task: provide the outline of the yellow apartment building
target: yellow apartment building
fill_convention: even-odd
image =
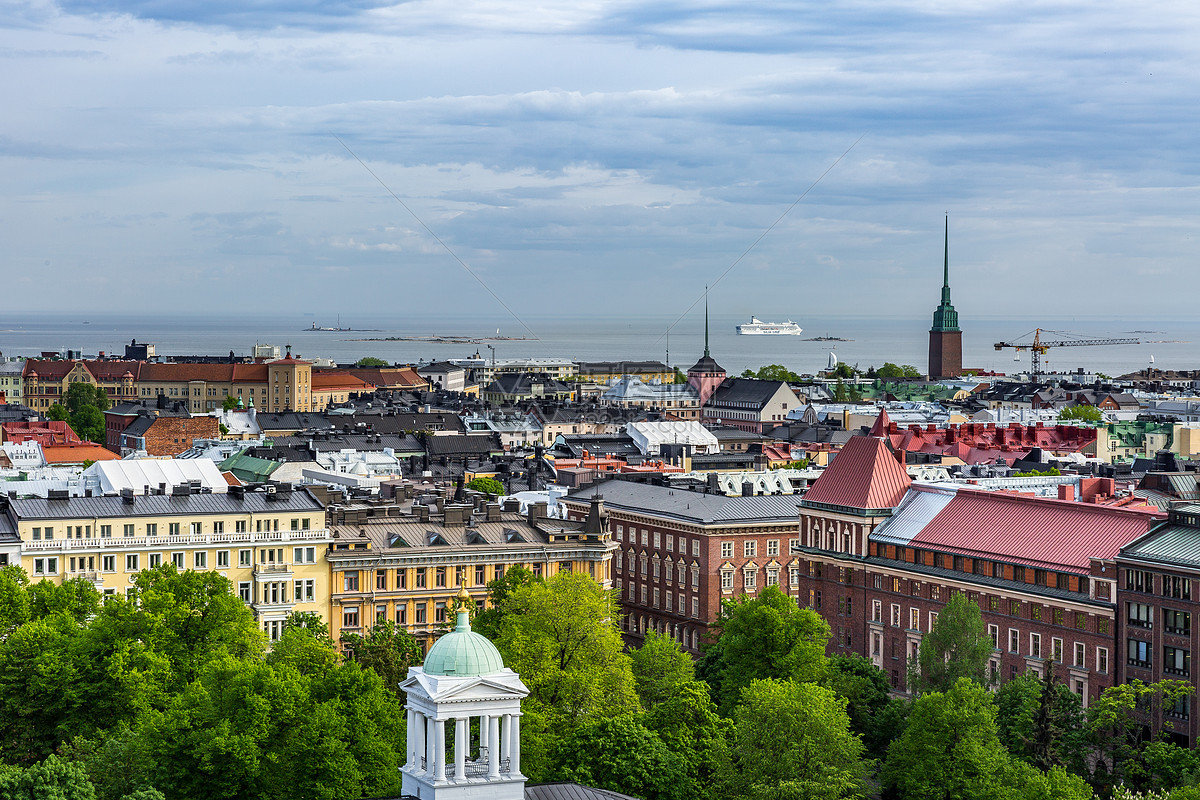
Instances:
[[[229,493],[195,493],[183,485],[163,494],[90,497],[65,497],[55,491],[49,499],[0,497],[0,538],[11,542],[0,550],[19,548],[19,561],[33,581],[47,579],[57,583],[77,576],[91,581],[104,596],[128,592],[138,571],[167,564],[186,569],[215,571],[228,578],[271,640],[279,638],[285,617],[294,610],[315,612],[328,622],[330,606],[328,548],[332,540],[323,505],[306,491],[274,486],[251,492],[232,486]]]
[[[533,506],[528,514],[481,501],[458,505],[431,497],[400,506],[353,506],[338,511],[332,524],[335,543],[328,556],[332,578],[331,634],[337,639],[343,631],[364,633],[378,621],[391,620],[414,635],[425,651],[444,628],[458,589],[464,586],[478,609],[486,607],[487,583],[504,575],[505,571],[518,564],[545,578],[564,570],[589,574],[606,588],[612,588],[611,561],[616,548],[609,535],[602,505],[594,506],[585,522],[545,518],[545,504]]]

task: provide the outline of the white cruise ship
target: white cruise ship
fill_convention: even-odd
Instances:
[[[736,325],[737,334],[748,335],[799,335],[803,330],[791,320],[781,323],[764,322],[753,316],[750,323]]]

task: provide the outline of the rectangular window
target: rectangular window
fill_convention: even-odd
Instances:
[[[382,623],[387,620],[387,606],[385,605],[379,604],[375,606],[375,620],[376,624]]]
[[[123,524],[123,536],[127,538],[132,538],[135,534],[135,524]]]
[[[778,539],[772,539],[767,541],[767,550],[766,554],[769,556],[779,556],[779,545],[780,543]]]
[[[190,531],[191,535],[196,536],[201,535],[202,531],[202,523],[198,522],[191,522],[190,525]]]
[[[174,522],[168,524],[168,531],[170,536],[180,536],[180,523]]]
[[[358,571],[345,571],[343,577],[343,590],[347,592],[355,592],[359,591],[359,575]]]
[[[126,572],[138,572],[138,563],[139,559],[137,554],[126,554]]]
[[[744,541],[744,557],[748,558],[757,556],[757,541],[749,540]]]
[[[901,607],[897,604],[892,604],[890,607],[890,622],[893,627],[899,628],[901,625]]]
[[[1009,651],[1015,653],[1019,653],[1019,631],[1016,629],[1009,629]]]
[[[435,587],[447,587],[447,571],[446,567],[437,567],[435,571]]]
[[[697,559],[700,555],[700,540],[695,538],[692,542],[692,556]]]
[[[214,521],[213,526],[213,534],[224,534],[224,521]]]
[[[242,533],[247,532],[247,524],[245,520],[239,520],[235,522],[235,532]]]
[[[989,636],[992,642],[993,649],[999,650],[999,629],[997,625],[988,625],[987,628]]]
[[[102,570],[106,572],[115,572],[115,555],[104,555],[102,558]]]
[[[1074,655],[1073,666],[1080,668],[1085,668],[1085,660],[1086,648],[1083,642],[1074,642]]]
[[[1151,665],[1150,648],[1150,643],[1144,641],[1133,639],[1128,639],[1127,643],[1128,663],[1134,666],[1147,668]]]
[[[1163,672],[1169,674],[1184,677],[1190,676],[1190,653],[1188,650],[1166,645],[1164,648],[1164,655]]]
[[[395,623],[398,625],[407,625],[407,605],[404,603],[398,603],[395,609]]]
[[[251,582],[239,582],[238,587],[238,591],[240,599],[247,604],[251,602]]]
[[[216,552],[216,564],[218,569],[224,569],[229,567],[230,563],[230,551],[226,550],[222,550]]]
[[[1099,673],[1108,673],[1108,648],[1098,647],[1096,651],[1097,655],[1096,660],[1096,668]]]
[[[744,582],[744,587],[749,590],[756,589],[757,570],[746,570],[743,572]]]
[[[916,608],[910,608],[909,629],[914,630],[920,630],[920,610]]]
[[[149,537],[157,537],[157,523],[148,523],[146,526],[146,535]]]
[[[1063,639],[1055,637],[1052,640],[1052,658],[1057,663],[1062,663],[1063,659]]]
[[[207,551],[196,551],[194,554],[194,565],[196,569],[207,569]]]
[[[477,565],[474,570],[475,576],[475,586],[484,586],[486,583],[486,577],[485,566],[481,565]]]
[[[376,571],[375,589],[379,590],[387,590],[387,570],[381,569]]]
[[[661,548],[661,532],[657,530],[653,534],[653,545],[655,549]]]
[[[1164,629],[1169,633],[1177,635],[1190,636],[1190,613],[1165,608],[1162,609]]]
[[[1153,574],[1147,571],[1130,569],[1125,569],[1125,587],[1127,591],[1133,591],[1145,593],[1153,593]]]
[[[148,560],[149,567],[153,569],[161,566],[162,560],[162,553],[149,553]]]
[[[416,588],[426,588],[427,580],[427,568],[417,568],[414,572],[415,580],[414,584]]]
[[[99,528],[101,538],[110,538],[112,534],[112,525],[100,525]]]
[[[403,568],[397,568],[395,575],[395,585],[397,589],[407,589],[407,570]]]
[[[872,600],[872,611],[871,620],[878,623],[882,623],[882,605],[880,600]]]
[[[315,602],[315,579],[306,579],[304,587],[304,598],[305,602]],[[297,595],[297,600],[299,600],[299,595]]]
[[[350,628],[357,628],[359,625],[359,606],[343,607],[343,627]]]
[[[248,549],[243,549],[238,551],[238,559],[239,567],[248,567],[252,566],[252,551]]]
[[[733,558],[733,552],[734,542],[721,542],[721,558]]]
[[[185,567],[185,554],[182,552],[172,553],[172,562],[177,570],[183,570]]]
[[[724,590],[731,590],[733,587],[733,570],[723,570],[721,573],[721,588]]]
[[[1041,635],[1036,633],[1030,633],[1030,647],[1029,656],[1036,658],[1041,658]]]
[[[1127,624],[1132,627],[1151,629],[1153,620],[1153,608],[1148,604],[1130,602],[1126,604],[1127,608]]]

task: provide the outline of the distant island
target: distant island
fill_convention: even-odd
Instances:
[[[827,336],[820,336],[818,337],[812,337],[804,339],[801,341],[823,342],[823,341],[844,342],[854,341],[853,340],[839,337]]]

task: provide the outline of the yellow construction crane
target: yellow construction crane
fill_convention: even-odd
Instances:
[[[1033,341],[1029,343],[1005,342],[997,342],[994,346],[997,351],[1007,348],[1011,348],[1018,352],[1028,350],[1031,354],[1031,379],[1035,382],[1039,379],[1041,357],[1049,348],[1058,347],[1117,345],[1140,344],[1140,340],[1136,338],[1106,338],[1055,340],[1042,340],[1040,336],[1043,330],[1039,328],[1034,331]]]

